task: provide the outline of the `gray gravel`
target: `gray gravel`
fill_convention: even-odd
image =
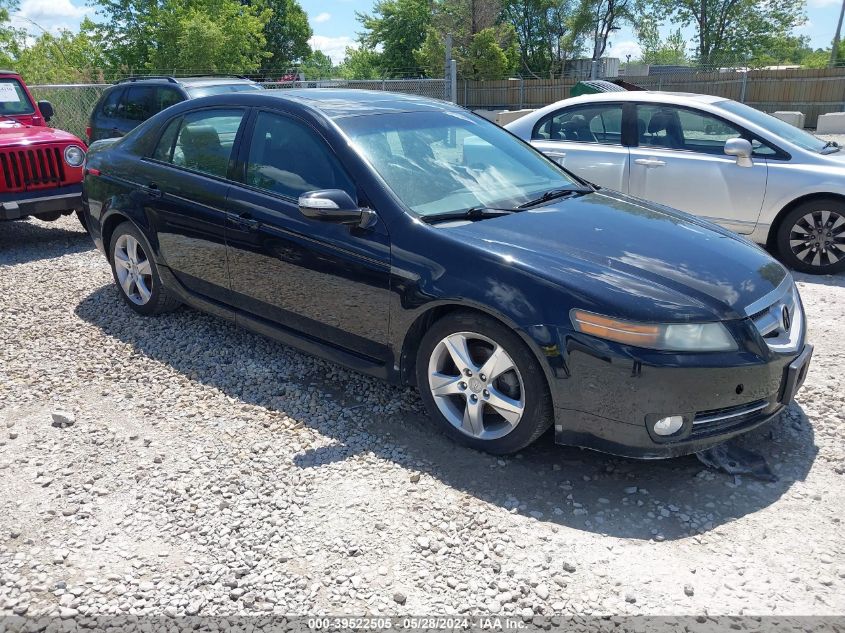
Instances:
[[[765,454],[780,481],[769,483],[708,471],[693,457],[657,462],[639,462],[553,445],[550,435],[515,458],[498,458],[459,448],[431,429],[415,390],[393,387],[299,353],[187,308],[154,320],[134,316],[118,299],[105,263],[71,217],[50,225],[34,221],[0,226],[0,615],[153,614],[515,614],[524,618],[555,613],[746,614],[842,614],[845,610],[845,538],[841,521],[845,498],[845,395],[845,277],[799,278],[817,354],[799,401],[774,422],[748,436],[744,444]]]

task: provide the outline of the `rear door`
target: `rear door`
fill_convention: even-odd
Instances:
[[[239,139],[239,133],[246,111],[242,108],[208,108],[191,112],[172,120],[166,125],[153,154],[141,163],[143,172],[138,177],[146,209],[158,241],[160,257],[184,287],[194,293],[225,303],[231,303],[230,288],[225,242],[227,214],[226,200],[231,184],[230,178],[231,160]]]
[[[623,146],[623,104],[607,102],[581,105],[564,108],[541,119],[533,129],[531,143],[545,154],[577,175],[591,182],[616,191],[628,192],[629,153],[627,147]]]
[[[640,130],[637,147],[631,147],[630,194],[706,218],[741,234],[750,234],[756,225],[766,189],[768,167],[765,158],[755,156],[751,167],[739,166],[735,157],[724,154],[725,143],[730,138],[748,137],[744,131],[731,123],[704,111],[665,104],[639,104],[636,111]]]

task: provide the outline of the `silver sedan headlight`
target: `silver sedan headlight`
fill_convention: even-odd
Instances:
[[[576,331],[624,344],[640,347],[666,351],[695,352],[729,351],[737,349],[736,342],[722,323],[718,322],[687,324],[636,323],[608,317],[585,311],[573,309],[570,315],[573,326]]]
[[[81,167],[85,159],[85,151],[80,147],[76,145],[68,145],[64,151],[64,159],[67,164],[72,167]]]

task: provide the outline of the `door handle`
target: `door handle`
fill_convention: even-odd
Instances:
[[[249,212],[245,212],[240,214],[228,214],[228,218],[231,223],[240,228],[252,231],[258,230],[259,225],[259,221],[253,218]]]
[[[152,182],[147,185],[148,195],[152,198],[159,199],[163,197],[163,193],[155,182]]]
[[[635,159],[635,164],[636,164],[648,167],[661,167],[666,165],[666,162],[662,160],[656,159],[643,158],[641,159]]]

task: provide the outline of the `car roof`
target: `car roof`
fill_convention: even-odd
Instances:
[[[297,103],[307,108],[319,111],[326,116],[333,119],[350,116],[427,111],[464,111],[460,107],[448,102],[420,96],[373,90],[326,88],[310,88],[306,89],[273,89],[252,93],[238,93],[236,98],[252,100],[281,99]]]
[[[627,91],[623,92],[609,92],[583,95],[564,100],[568,103],[575,103],[613,101],[668,102],[682,104],[705,103],[709,104],[726,100],[726,98],[717,96],[683,92],[655,91]]]
[[[179,85],[186,88],[214,85],[247,84],[254,84],[255,82],[245,77],[229,76],[207,76],[185,77],[151,76],[147,77],[139,76],[124,79],[115,83],[114,86],[122,86],[144,83]]]

